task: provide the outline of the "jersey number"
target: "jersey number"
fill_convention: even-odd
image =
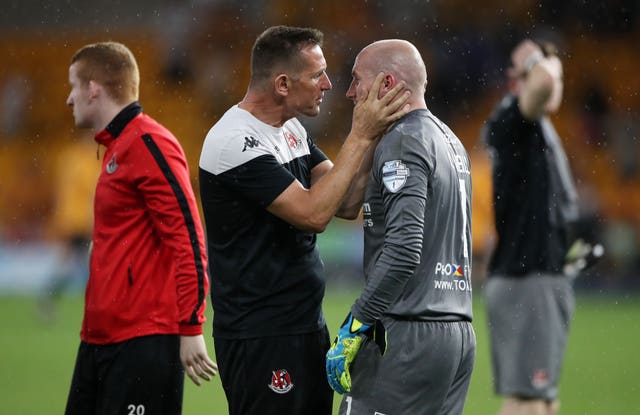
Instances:
[[[347,403],[347,408],[345,414],[346,415],[350,415],[351,411],[352,398],[351,396],[347,396],[345,399],[346,405]]]
[[[128,412],[129,410],[128,415],[144,415],[145,411],[145,409],[144,405],[137,405],[131,404],[127,406]]]
[[[459,185],[461,210],[463,222],[462,225],[462,233],[463,251],[464,258],[469,258],[469,249],[468,236],[466,232],[467,226],[467,221],[468,221],[466,208],[467,202],[467,197],[465,181],[464,179],[459,179]]]

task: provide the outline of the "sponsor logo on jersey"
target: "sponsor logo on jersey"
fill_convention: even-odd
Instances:
[[[106,168],[106,172],[109,174],[113,174],[117,170],[119,166],[116,161],[116,157],[117,153],[114,153],[109,162],[107,163]]]
[[[388,190],[393,193],[397,192],[405,185],[407,178],[410,174],[410,172],[406,165],[400,160],[386,161],[382,168],[382,179],[383,183]]]
[[[290,375],[286,369],[280,369],[278,370],[272,371],[271,382],[268,386],[273,392],[280,394],[284,394],[288,392],[292,389],[294,385],[292,382]]]
[[[434,272],[436,274],[449,276],[464,277],[464,271],[462,266],[452,263],[445,263],[437,262]]]
[[[244,145],[242,151],[243,152],[245,152],[248,148],[252,148],[257,147],[261,145],[260,141],[251,136],[247,137],[244,137]]]
[[[299,148],[302,144],[301,141],[290,132],[286,131],[284,134],[286,140],[290,148],[295,149]]]
[[[434,279],[434,288],[437,290],[452,291],[456,291],[471,292],[472,290],[471,284],[465,279],[456,279],[452,280],[438,279]]]
[[[373,227],[373,222],[371,208],[369,203],[364,203],[363,206],[363,228],[372,227]]]
[[[471,284],[465,277],[469,268],[453,263],[446,263],[438,262],[435,267],[434,274],[441,277],[454,277],[452,278],[434,279],[434,288],[439,290],[452,291],[466,291],[471,292],[472,290]]]

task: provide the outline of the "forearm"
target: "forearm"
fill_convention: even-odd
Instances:
[[[369,143],[355,135],[349,135],[339,153],[334,164],[327,161],[318,165],[311,170],[312,178],[312,185],[308,190],[297,179],[266,208],[270,213],[282,219],[302,231],[319,233],[324,231],[326,227],[337,211],[358,169]]]
[[[356,301],[352,309],[353,315],[360,321],[366,324],[372,325],[395,303],[404,290],[408,280],[412,277],[420,261],[421,254],[418,244],[414,246],[384,244],[385,248],[376,263],[368,277],[367,284],[362,294]]]
[[[345,208],[350,205],[352,210],[356,210],[355,214],[351,214],[356,217],[364,196],[364,191],[371,166],[371,162],[363,159],[370,147],[370,143],[355,136],[349,135],[335,160],[334,167],[315,183],[308,192],[311,200],[310,205],[313,210],[313,216],[318,218],[318,222],[327,224],[334,215],[342,217],[346,212]]]
[[[425,207],[427,187],[426,178],[422,179],[423,174],[415,163],[408,166],[414,174],[413,178],[416,182],[412,189],[405,188],[402,197],[397,193],[384,195],[384,206],[377,209],[384,209],[384,241],[378,241],[381,247],[381,252],[365,264],[366,282],[365,288],[352,309],[353,315],[365,324],[372,324],[391,308],[405,289],[407,283],[414,275],[421,262],[423,244]],[[408,195],[412,191],[421,195]]]
[[[370,144],[357,172],[349,187],[345,196],[336,214],[336,216],[346,219],[355,219],[358,215],[363,204],[365,191],[369,181],[376,147],[379,142],[379,139]]]
[[[359,170],[347,191],[347,193],[342,202],[335,215],[336,216],[344,219],[353,220],[358,217],[364,201],[364,194],[368,180],[369,172],[361,171]]]

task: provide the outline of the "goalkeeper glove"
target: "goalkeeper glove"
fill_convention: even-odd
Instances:
[[[340,394],[351,391],[351,377],[349,371],[351,365],[362,343],[364,332],[368,330],[371,326],[363,324],[350,313],[339,330],[338,334],[326,356],[326,369],[328,382],[333,389]]]
[[[600,243],[593,245],[581,239],[577,239],[571,246],[568,251],[565,258],[565,263],[563,269],[564,274],[571,277],[577,277],[579,273],[589,268],[599,261],[604,254],[604,248]]]

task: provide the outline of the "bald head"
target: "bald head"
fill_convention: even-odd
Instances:
[[[404,81],[409,89],[413,92],[412,96],[423,96],[426,89],[427,81],[427,76],[425,64],[417,48],[411,43],[407,41],[399,39],[388,39],[375,42],[365,47],[359,54],[356,59],[356,64],[362,65],[362,69],[372,74],[376,74],[382,72],[393,74],[397,79],[397,81]]]

